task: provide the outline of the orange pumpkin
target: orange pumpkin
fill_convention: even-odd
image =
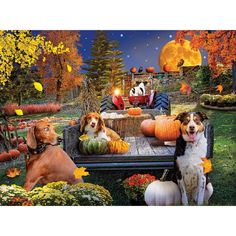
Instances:
[[[20,155],[20,154],[19,150],[15,149],[11,149],[10,151],[9,149],[9,155],[10,153],[11,157],[19,157]]]
[[[2,153],[0,153],[0,162],[8,161],[12,158],[11,157],[10,153],[4,152]]]
[[[155,136],[155,129],[156,121],[151,119],[145,119],[147,120],[143,120],[140,127],[141,131],[144,136],[148,136],[151,137]]]
[[[155,70],[154,67],[147,67],[146,70],[147,73],[154,73]]]
[[[133,66],[130,70],[131,73],[136,73],[137,69],[134,67]]]
[[[181,124],[179,120],[174,120],[175,118],[175,116],[170,116],[163,115],[159,116],[156,116],[155,134],[156,138],[157,138],[162,141],[174,141],[179,137],[180,133],[180,124]]]
[[[132,116],[138,116],[142,114],[142,109],[139,107],[135,107],[137,108],[129,108],[128,110],[128,114]]]
[[[171,67],[166,63],[163,67],[163,71],[166,72],[170,72],[171,71]]]

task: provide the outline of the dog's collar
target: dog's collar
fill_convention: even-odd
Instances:
[[[35,155],[40,154],[44,152],[48,146],[56,146],[60,145],[60,144],[62,140],[63,139],[59,139],[56,144],[44,143],[38,143],[36,148],[34,149],[32,148],[27,145],[29,154]]]

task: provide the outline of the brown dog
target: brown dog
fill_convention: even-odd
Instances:
[[[103,119],[100,114],[99,114],[96,112],[91,112],[86,115],[83,116],[80,121],[80,132],[85,133],[91,138],[104,139],[105,139],[108,141],[112,140],[114,141],[119,140],[121,139],[119,135],[116,132],[109,128],[105,127],[105,124]]]
[[[77,180],[74,176],[74,171],[77,167],[68,155],[58,144],[58,135],[55,131],[53,127],[49,122],[45,120],[37,121],[34,127],[29,128],[27,135],[27,143],[30,155],[29,159],[26,162],[26,178],[24,188],[29,192],[38,182],[42,184],[46,184],[50,182],[65,181],[70,184],[75,184],[83,181],[82,178]]]

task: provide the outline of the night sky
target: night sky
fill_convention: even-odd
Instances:
[[[156,30],[150,31],[124,31],[126,30],[120,31],[116,30],[114,31],[110,30],[106,31],[109,39],[112,40],[117,40],[119,43],[119,49],[124,52],[123,56],[125,65],[125,69],[128,70],[133,66],[138,68],[142,65],[144,69],[149,66],[153,66],[156,71],[160,71],[159,62],[159,57],[160,51],[163,46],[170,41],[175,39],[176,31],[160,31]],[[79,47],[79,52],[82,54],[84,62],[85,61],[90,58],[90,51],[93,40],[95,35],[95,31],[80,31],[81,36],[80,41],[81,47]],[[207,53],[201,49],[202,59],[202,64],[207,64]]]

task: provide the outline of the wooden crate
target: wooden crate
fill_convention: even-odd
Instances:
[[[105,125],[110,128],[117,132],[122,138],[127,137],[137,136],[141,136],[142,134],[140,130],[140,126],[142,121],[146,119],[150,119],[152,115],[148,114],[142,114],[139,116],[131,116],[127,114],[125,114],[124,117],[120,118],[104,118]]]

